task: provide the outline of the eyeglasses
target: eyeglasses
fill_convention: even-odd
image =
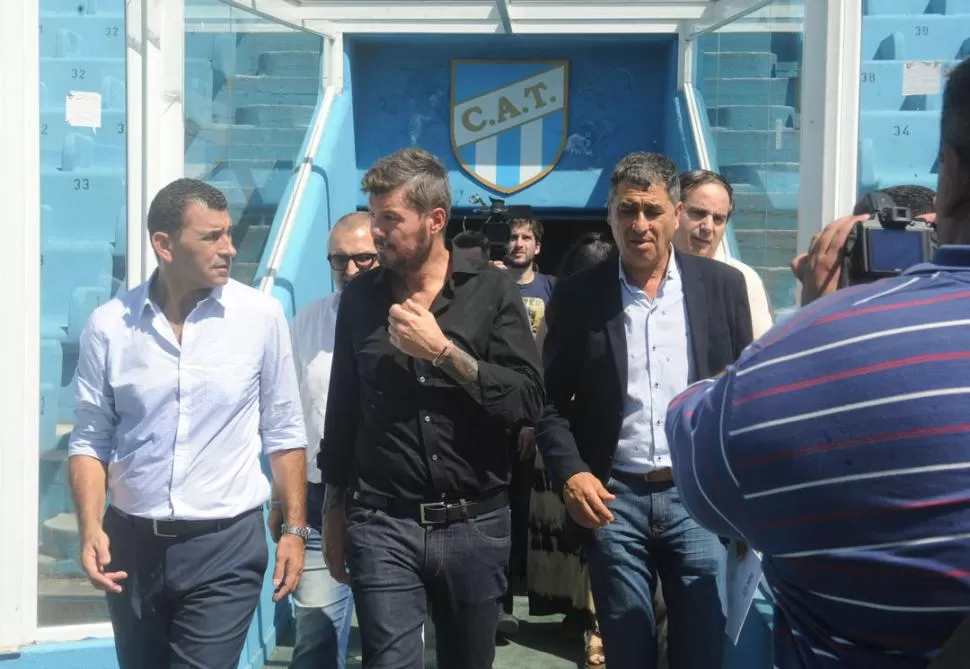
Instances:
[[[366,270],[371,268],[379,256],[375,253],[360,253],[351,255],[350,254],[328,254],[327,259],[333,269],[337,271],[345,271],[350,261],[353,261],[356,266],[359,270]]]

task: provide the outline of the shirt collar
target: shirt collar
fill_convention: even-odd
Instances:
[[[679,268],[676,259],[674,248],[672,244],[669,248],[669,257],[667,267],[667,272],[661,284],[662,285],[668,281],[678,279],[679,277]],[[628,281],[626,273],[623,264],[622,254],[619,254],[618,261],[618,276],[622,285],[628,289],[637,291],[641,290],[639,287],[635,286]]]
[[[162,308],[152,300],[151,293],[151,289],[158,276],[158,269],[156,269],[147,281],[140,287],[141,293],[138,298],[138,303],[143,314],[146,309],[156,310],[161,314]],[[225,286],[217,286],[211,290],[209,294],[198,303],[201,304],[206,301],[211,300],[225,308]]]
[[[938,271],[942,269],[962,270],[970,269],[970,245],[942,245],[937,248],[931,263],[921,263],[912,267],[904,272],[904,274],[912,274]]]

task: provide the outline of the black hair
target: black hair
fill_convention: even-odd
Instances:
[[[483,233],[475,231],[463,231],[455,236],[452,240],[452,244],[453,248],[461,248],[465,249],[476,248],[480,248],[488,258],[490,253],[490,243],[487,237]]]
[[[197,179],[182,178],[168,184],[159,191],[151,202],[147,218],[147,226],[150,236],[161,231],[173,236],[180,231],[185,211],[190,203],[196,202],[213,211],[226,211],[229,205],[222,192],[210,185]]]
[[[587,231],[575,240],[563,256],[558,276],[564,278],[600,264],[616,253],[616,247],[610,235],[599,231]]]
[[[885,194],[891,198],[897,207],[906,207],[910,209],[912,217],[918,217],[935,211],[934,204],[935,191],[927,187],[916,185],[900,185],[882,189],[876,192]],[[869,208],[867,198],[863,197],[855,206],[852,215],[868,215],[873,213]]]

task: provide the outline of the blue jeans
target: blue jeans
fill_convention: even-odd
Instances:
[[[344,669],[353,614],[353,600],[350,587],[334,580],[326,567],[321,547],[321,533],[314,527],[306,546],[304,571],[299,584],[292,597],[294,607],[295,631],[296,636],[290,669]]]
[[[384,512],[353,504],[348,508],[347,531],[347,553],[360,630],[364,669],[424,669],[423,625],[430,611],[435,630],[438,669],[491,669],[495,653],[495,642],[501,598],[507,588],[506,572],[511,542],[510,512],[507,507],[465,521],[443,526],[422,526],[414,520],[392,517]]]
[[[587,556],[595,605],[610,669],[655,669],[657,665],[657,645],[653,598],[659,573],[668,612],[668,656],[670,669],[718,669],[723,663],[725,639],[724,593],[727,550],[715,535],[702,528],[691,518],[682,504],[676,487],[669,483],[652,483],[637,477],[615,472],[606,487],[617,498],[608,505],[614,517],[614,522],[596,531],[587,546]]]

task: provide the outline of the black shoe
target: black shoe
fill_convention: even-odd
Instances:
[[[499,617],[498,628],[498,633],[503,636],[508,637],[513,636],[519,631],[519,622],[515,617],[515,616],[509,613],[502,612]]]

